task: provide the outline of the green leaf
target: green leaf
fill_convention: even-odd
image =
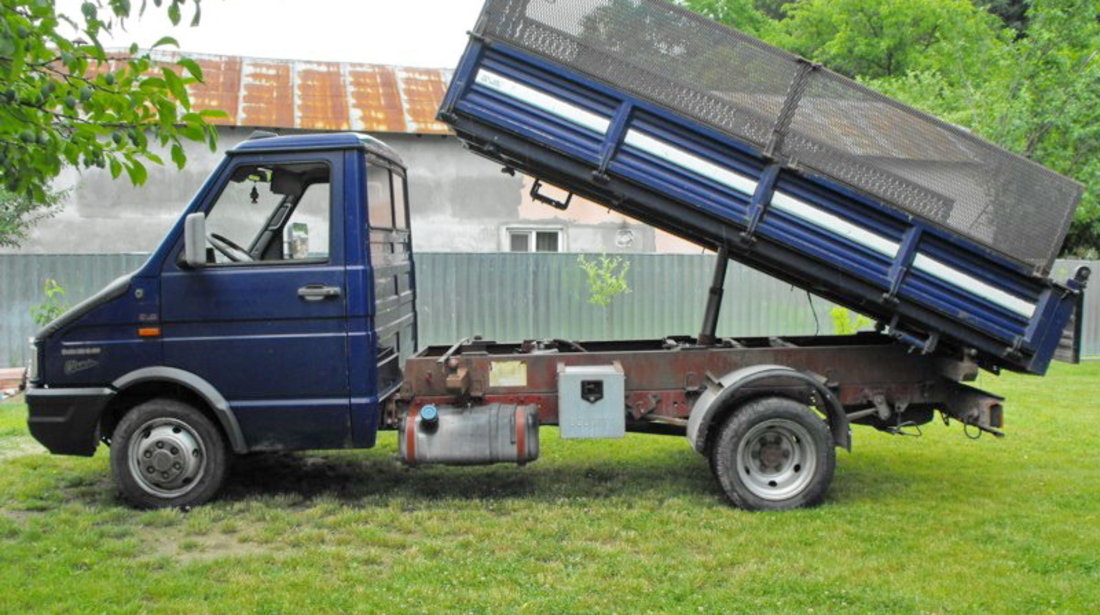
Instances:
[[[167,14],[170,20],[173,25],[178,25],[180,21],[180,12],[179,3],[173,2],[168,8]]]
[[[101,44],[93,38],[93,44],[89,45],[83,45],[78,47],[79,50],[94,59],[101,64],[106,63],[108,59],[105,51]]]
[[[120,175],[123,169],[122,165],[115,157],[111,157],[108,162],[111,175],[113,179],[117,179]]]
[[[180,102],[185,109],[190,109],[190,103],[187,91],[183,82],[175,72],[168,68],[163,68],[162,73],[164,76],[165,82],[169,91],[176,100]]]
[[[172,145],[171,152],[171,157],[179,169],[182,169],[186,163],[187,158],[183,148],[179,143]]]
[[[131,158],[125,166],[125,169],[132,184],[136,186],[139,186],[144,184],[148,177],[148,173],[146,168],[140,161]]]
[[[203,139],[203,131],[201,127],[194,125],[186,125],[179,128],[179,134],[190,140],[198,141]]]
[[[182,58],[177,61],[177,64],[187,70],[190,75],[199,82],[203,82],[203,73],[199,64],[195,61],[189,58]]]
[[[165,80],[157,77],[146,77],[148,78],[141,79],[138,86],[145,89],[165,89],[167,86]]]
[[[200,116],[205,119],[228,119],[229,115],[226,111],[219,109],[204,109],[199,111]]]
[[[158,119],[161,126],[166,129],[172,129],[177,122],[177,113],[176,106],[167,100],[161,100],[156,103],[158,111]]]
[[[9,79],[13,81],[19,80],[25,64],[25,55],[26,51],[24,38],[16,37],[13,41],[14,49],[8,72]]]
[[[58,14],[57,17],[59,20],[64,21],[68,26],[74,30],[79,31],[81,28],[79,24],[74,20],[70,17],[64,14]]]
[[[178,48],[179,46],[178,40],[171,36],[164,36],[159,39],[152,45],[152,49],[164,46],[170,46]]]

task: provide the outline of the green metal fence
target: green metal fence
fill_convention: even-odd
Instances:
[[[445,344],[477,333],[496,340],[518,340],[527,338],[624,339],[698,333],[714,261],[712,255],[623,255],[631,267],[627,276],[632,292],[616,297],[608,308],[590,304],[586,277],[572,254],[425,253],[417,255],[421,344]],[[67,290],[64,299],[70,306],[95,292],[113,278],[139,267],[147,257],[139,254],[114,255],[0,255],[0,364],[21,365],[27,361],[27,340],[35,331],[30,307],[45,300],[41,289],[46,278],[54,278]],[[832,305],[807,293],[733,262],[727,274],[726,293],[718,330],[721,335],[795,335],[833,332]],[[1085,354],[1100,357],[1100,290],[1088,294],[1085,315]],[[1080,261],[1057,261],[1053,273],[1058,278],[1068,278]],[[1088,264],[1100,272],[1100,262]]]

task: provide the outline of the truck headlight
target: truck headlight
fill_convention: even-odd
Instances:
[[[27,382],[33,382],[37,381],[39,372],[39,355],[37,346],[33,338],[31,338],[29,343],[31,352],[28,367]]]

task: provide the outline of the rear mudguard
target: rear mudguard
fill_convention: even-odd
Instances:
[[[850,428],[846,413],[834,394],[825,385],[822,379],[786,366],[764,364],[739,369],[729,373],[717,380],[709,380],[706,389],[693,406],[688,422],[686,435],[693,448],[702,454],[707,454],[707,447],[712,431],[733,408],[733,404],[751,397],[774,395],[790,397],[789,388],[792,384],[809,392],[820,402],[821,410],[826,413],[835,445],[851,450]],[[752,384],[759,385],[762,381],[782,382],[785,386],[772,391]]]

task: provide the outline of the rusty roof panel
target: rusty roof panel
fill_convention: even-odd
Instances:
[[[239,111],[242,58],[235,56],[228,56],[201,54],[184,54],[175,51],[157,50],[149,53],[156,62],[171,65],[177,72],[186,77],[190,76],[187,72],[176,64],[181,57],[187,57],[195,61],[201,68],[204,82],[188,85],[188,93],[193,106],[197,109],[219,109],[226,112],[228,117],[212,119],[211,123],[222,125],[236,125]],[[119,51],[119,60],[112,62],[111,71],[120,68],[127,53]]]
[[[151,53],[159,61],[174,63],[183,55],[194,59],[203,70],[204,83],[191,85],[188,92],[196,109],[220,109],[227,112],[228,118],[213,120],[217,124],[261,128],[285,128],[340,131],[351,130],[384,133],[449,134],[449,128],[434,118],[453,74],[451,70],[393,66],[357,63],[315,62],[159,51]]]
[[[450,71],[446,71],[410,68],[398,68],[397,72],[402,100],[404,101],[405,119],[411,133],[445,134],[449,132],[448,127],[434,118],[447,88],[450,78]]]
[[[293,84],[294,77],[293,64],[288,62],[245,59],[242,68],[240,99],[240,111],[238,117],[238,124],[244,126],[271,127],[297,127],[295,120],[295,100]]]
[[[360,64],[348,66],[348,96],[352,108],[351,117],[351,125],[354,130],[377,132],[409,132],[404,119],[404,110],[394,70],[390,67]]]
[[[341,65],[334,63],[303,63],[295,63],[295,83],[297,102],[295,113],[295,127],[311,130],[349,130],[348,105]]]
[[[225,111],[229,117],[214,119],[214,123],[226,125],[235,125],[239,114],[241,71],[242,60],[238,57],[195,57],[203,73],[204,83],[192,85],[189,92],[193,106],[200,109],[219,109]]]

